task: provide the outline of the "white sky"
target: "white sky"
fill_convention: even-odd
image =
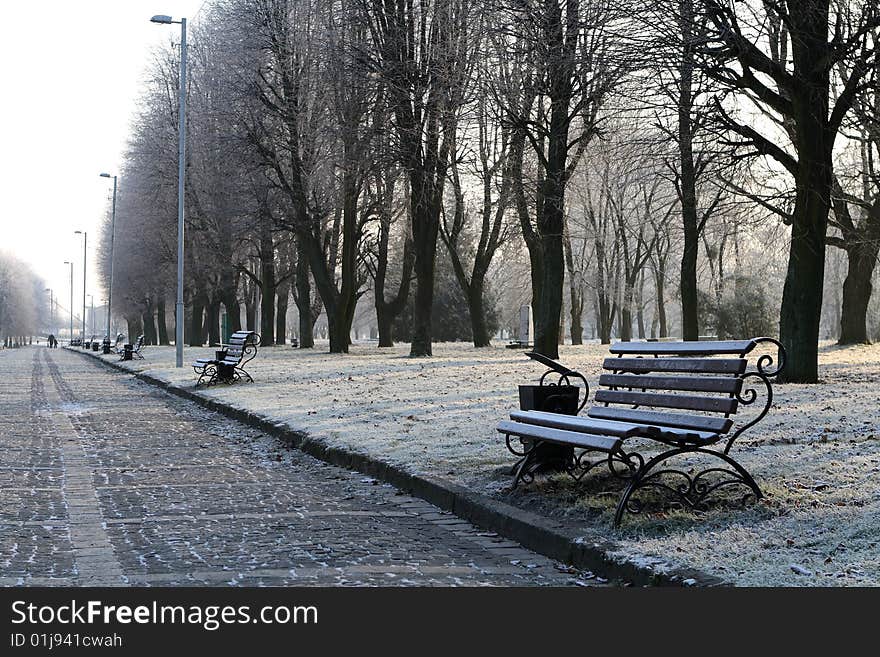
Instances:
[[[140,89],[140,84],[154,48],[179,36],[180,26],[151,24],[148,19],[157,13],[194,19],[204,0],[0,0],[0,70],[3,92],[0,102],[0,248],[30,263],[67,306],[69,297],[69,270],[63,261],[74,260],[74,305],[82,304],[82,239],[73,230],[89,231],[87,293],[94,295],[95,306],[105,303],[105,292],[97,285],[92,264],[99,226],[112,191],[112,181],[98,177],[102,171],[117,174]]]

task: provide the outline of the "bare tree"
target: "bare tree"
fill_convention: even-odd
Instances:
[[[818,381],[818,343],[825,255],[825,243],[833,182],[833,150],[838,131],[868,73],[875,46],[869,36],[879,20],[875,1],[858,8],[825,0],[765,0],[761,3],[728,3],[717,0],[699,0],[697,19],[707,25],[705,41],[698,51],[704,59],[706,73],[723,85],[741,102],[748,102],[777,129],[776,134],[768,134],[749,120],[738,117],[734,108],[716,103],[724,125],[739,136],[734,145],[747,156],[756,153],[773,158],[794,178],[795,196],[788,266],[780,314],[780,338],[790,359],[782,376],[788,381],[809,383]],[[832,84],[833,68],[846,59],[850,75],[837,94]],[[788,137],[789,146],[779,137]]]
[[[509,204],[512,171],[508,160],[509,134],[505,127],[491,122],[491,99],[480,79],[477,95],[474,120],[476,132],[473,154],[464,155],[460,145],[453,152],[451,172],[453,212],[444,212],[440,227],[440,235],[449,253],[456,278],[467,300],[475,348],[490,346],[485,304],[486,280],[493,259],[497,251],[510,235],[505,215]],[[461,169],[465,162],[469,168],[468,172],[481,192],[481,197],[475,205],[465,199]],[[463,143],[465,136],[471,137],[473,131],[459,130],[459,141]],[[467,258],[471,260],[468,272]],[[482,76],[488,75],[484,69]]]
[[[497,12],[496,45],[502,76],[498,91],[511,130],[511,153],[515,202],[524,240],[530,254],[535,332],[535,350],[553,358],[558,357],[559,328],[563,305],[565,193],[568,181],[592,138],[596,135],[600,108],[621,74],[620,62],[613,61],[611,29],[616,13],[613,3],[602,0],[567,1],[551,0],[540,2],[527,0],[522,2],[500,2]],[[528,191],[526,145],[534,159],[533,192]]]
[[[463,103],[466,80],[470,6],[460,0],[427,0],[419,4],[405,4],[364,0],[365,10],[370,20],[372,48],[369,54],[375,70],[387,89],[389,109],[392,115],[399,161],[409,180],[415,278],[417,284],[414,305],[414,327],[410,356],[427,356],[432,354],[431,322],[434,288],[435,257],[445,181],[455,137],[459,109]]]

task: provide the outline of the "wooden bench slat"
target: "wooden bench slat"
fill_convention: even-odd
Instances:
[[[529,411],[515,410],[510,413],[511,420],[526,424],[534,424],[554,428],[621,437],[627,437],[639,434],[641,427],[636,424],[588,418],[577,416],[539,411]]]
[[[741,379],[728,377],[670,376],[643,374],[601,374],[599,384],[604,386],[646,389],[691,391],[701,392],[738,393],[742,385]]]
[[[733,398],[651,393],[598,390],[595,395],[595,402],[628,404],[635,406],[645,406],[716,412],[723,413],[735,413],[737,408],[737,400]]]
[[[717,374],[742,374],[745,370],[748,362],[746,359],[712,358],[621,358],[606,358],[603,362],[603,369],[630,372],[671,372]]]
[[[620,446],[622,439],[618,437],[596,435],[584,433],[568,431],[536,425],[526,424],[506,420],[498,423],[497,432],[505,434],[568,445],[582,448],[595,449],[610,452],[616,451]]]
[[[752,340],[731,340],[727,341],[701,341],[679,342],[620,342],[612,345],[609,350],[613,354],[645,354],[649,355],[658,354],[668,355],[675,354],[705,355],[720,354],[744,354],[751,350],[756,343]]]
[[[717,441],[720,433],[716,430],[703,430],[651,425],[637,423],[598,419],[591,417],[576,416],[538,411],[527,411],[515,410],[510,413],[511,420],[526,424],[533,424],[567,430],[625,438],[637,436],[654,438],[661,433],[663,438],[681,440],[694,443],[709,443]]]
[[[587,413],[589,417],[619,421],[711,432],[726,433],[731,428],[733,421],[729,418],[651,411],[614,407],[594,406],[589,409]]]

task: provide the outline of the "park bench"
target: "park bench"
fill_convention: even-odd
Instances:
[[[231,384],[244,378],[248,381],[253,382],[252,376],[244,369],[246,364],[256,356],[260,342],[260,336],[252,331],[237,331],[230,336],[229,344],[221,344],[222,349],[217,351],[214,358],[200,359],[194,361],[192,365],[195,373],[199,375],[196,385],[211,385],[215,383],[224,383]]]
[[[704,509],[707,496],[727,486],[742,485],[749,489],[742,501],[763,496],[753,477],[729,453],[736,439],[768,414],[773,398],[771,381],[785,365],[785,351],[775,339],[761,337],[748,340],[676,342],[620,342],[609,347],[613,357],[605,358],[593,406],[582,416],[533,410],[516,410],[496,427],[505,436],[508,449],[519,458],[513,469],[514,487],[520,482],[530,483],[545,464],[541,464],[542,447],[548,444],[572,448],[561,469],[578,480],[599,464],[606,464],[613,475],[629,481],[618,502],[613,522],[619,524],[625,512],[640,513],[643,505],[633,495],[647,489],[671,495],[673,504],[683,508]],[[571,376],[581,376],[556,361],[536,354],[529,355],[550,368],[541,381],[541,385],[568,385]],[[672,458],[683,456],[686,461],[697,455],[722,461],[698,472],[675,469],[666,464]],[[776,348],[776,360],[768,352],[751,361],[746,357],[765,342]],[[656,455],[644,456],[639,452],[659,444],[666,447]],[[751,413],[737,414],[744,407],[751,407]],[[519,438],[520,448],[513,444],[512,437]],[[558,374],[558,382],[546,377]],[[764,404],[756,403],[763,396]]]
[[[124,344],[121,353],[121,360],[131,360],[135,358],[143,359],[143,355],[141,353],[145,343],[145,335],[140,335],[134,344]]]

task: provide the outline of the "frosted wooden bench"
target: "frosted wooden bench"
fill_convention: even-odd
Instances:
[[[195,373],[199,375],[196,385],[211,385],[215,383],[232,383],[245,379],[253,383],[252,377],[245,369],[245,365],[256,356],[260,342],[260,336],[252,331],[237,331],[230,336],[229,344],[221,345],[224,349],[219,350],[213,359],[197,359],[192,365]]]
[[[605,359],[593,403],[584,416],[516,410],[496,427],[505,436],[508,449],[521,458],[515,468],[513,485],[533,481],[540,446],[547,443],[575,447],[575,453],[563,469],[577,480],[599,464],[606,463],[613,475],[630,480],[615,509],[615,524],[619,524],[625,512],[638,513],[643,505],[633,497],[639,490],[650,489],[661,490],[671,495],[675,504],[690,508],[703,508],[706,497],[720,488],[742,484],[750,490],[743,499],[763,497],[759,487],[749,472],[728,453],[739,436],[763,418],[772,406],[773,393],[770,381],[785,367],[785,351],[775,339],[762,337],[749,340],[677,342],[618,342],[609,348],[613,356]],[[674,457],[701,454],[722,461],[697,473],[661,466]],[[668,448],[646,460],[632,444],[638,438],[664,444]],[[777,359],[766,353],[750,363],[748,356],[763,342],[774,346]],[[547,358],[543,362],[557,372],[568,368]],[[754,412],[738,417],[740,409],[754,405]],[[756,404],[761,390],[766,398],[763,406]],[[513,438],[518,438],[521,446],[514,445]],[[588,460],[598,452],[600,459]]]

